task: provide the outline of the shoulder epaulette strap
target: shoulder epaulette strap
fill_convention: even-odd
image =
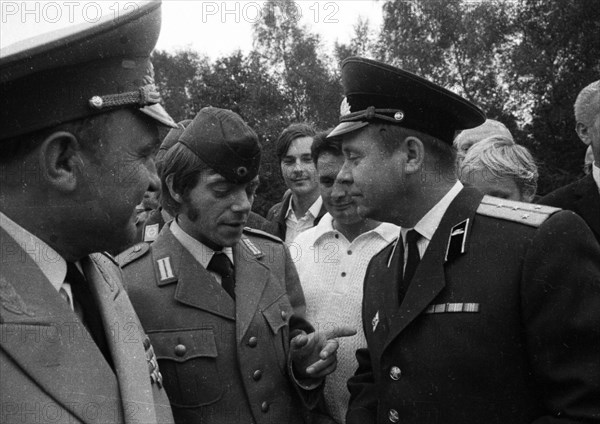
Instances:
[[[498,198],[486,195],[483,198],[477,210],[477,214],[510,221],[515,222],[534,227],[538,227],[553,214],[562,209],[543,205],[526,203]]]
[[[248,227],[244,227],[244,232],[250,233],[250,234],[261,237],[266,238],[279,243],[283,243],[283,241],[278,237],[264,231],[253,228]]]
[[[117,262],[120,267],[124,267],[134,261],[143,256],[148,252],[150,248],[150,244],[144,242],[140,242],[121,253],[115,258]]]
[[[105,251],[106,252],[100,252],[99,254],[107,258],[113,263],[118,266],[119,266],[119,264],[117,260],[114,256],[109,253]]]

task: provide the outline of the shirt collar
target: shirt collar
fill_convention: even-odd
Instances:
[[[178,224],[176,218],[171,222],[170,229],[173,235],[192,256],[205,268],[207,268],[210,261],[215,252],[215,251],[211,249],[185,232]],[[234,263],[232,247],[224,247],[222,250],[230,260],[233,265]]]
[[[66,262],[56,251],[43,241],[25,229],[1,212],[0,213],[0,227],[5,230],[8,234],[31,258],[38,266],[43,274],[58,292],[65,280],[67,270],[67,266]]]
[[[310,214],[311,218],[313,219],[317,217],[321,209],[323,204],[322,198],[320,195],[313,204],[308,209],[305,216]],[[293,196],[290,196],[290,199],[285,217],[288,218],[292,214],[295,216],[292,205],[293,200]],[[295,217],[299,219],[303,217]]]
[[[399,227],[390,223],[381,223],[375,228],[360,235],[361,236],[372,232],[376,233],[389,244],[399,236]],[[326,213],[319,222],[319,224],[314,227],[315,243],[322,237],[330,233],[339,232],[333,226],[333,218],[330,213]]]
[[[594,179],[599,192],[600,192],[600,168],[597,164],[595,160],[593,163],[592,170],[593,179]]]
[[[458,180],[454,185],[435,206],[426,213],[418,222],[413,229],[414,229],[423,237],[430,241],[438,227],[446,211],[451,203],[463,188],[463,184]],[[401,232],[404,239],[410,228],[402,228]]]

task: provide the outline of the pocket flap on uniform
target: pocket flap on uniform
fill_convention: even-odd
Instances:
[[[293,312],[291,305],[286,295],[284,294],[270,305],[262,310],[262,313],[274,334],[276,334],[281,328],[286,326]]]
[[[177,362],[184,362],[193,358],[204,357],[217,358],[217,349],[213,329],[211,328],[199,328],[186,330],[170,331],[152,332],[148,333],[155,351],[157,359],[169,360]]]

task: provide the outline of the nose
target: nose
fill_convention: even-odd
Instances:
[[[161,182],[156,169],[155,163],[152,159],[152,161],[150,161],[147,167],[149,179],[149,184],[148,191],[155,192],[161,191],[160,190],[161,186]]]
[[[251,209],[252,205],[252,201],[248,194],[245,190],[240,190],[240,192],[235,195],[234,203],[232,205],[232,211],[239,213],[248,213]]]
[[[344,162],[336,178],[336,184],[341,184],[349,186],[353,184],[353,179],[352,172],[349,165],[348,166],[348,161],[344,161]]]

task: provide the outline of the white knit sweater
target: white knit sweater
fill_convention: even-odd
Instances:
[[[376,228],[360,235],[351,243],[340,233],[333,228],[331,214],[325,214],[318,225],[300,234],[290,246],[290,251],[295,261],[306,300],[307,318],[317,330],[327,330],[343,325],[353,326],[357,331],[356,336],[339,339],[338,362],[336,371],[327,377],[325,392],[326,405],[336,422],[344,423],[349,397],[346,382],[356,372],[357,364],[355,353],[357,349],[367,347],[361,320],[363,283],[367,267],[373,256],[398,237],[400,228],[392,224],[382,223]]]

